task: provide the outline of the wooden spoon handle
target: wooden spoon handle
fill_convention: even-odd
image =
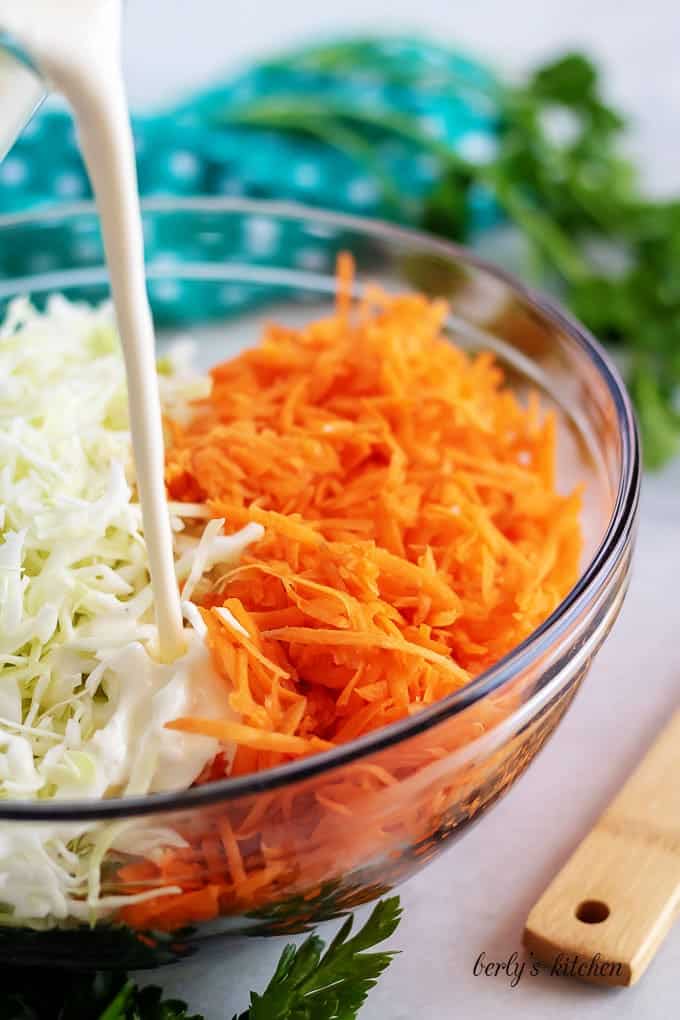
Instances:
[[[628,781],[532,909],[525,925],[524,944],[556,974],[567,974],[600,983],[632,986],[646,969],[680,909],[680,710],[672,719]]]

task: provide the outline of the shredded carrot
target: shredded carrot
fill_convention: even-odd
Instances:
[[[581,546],[579,492],[561,495],[555,481],[557,422],[532,393],[526,403],[504,386],[502,371],[488,353],[470,356],[451,343],[445,334],[446,305],[415,294],[389,296],[373,286],[358,303],[353,298],[353,263],[346,254],[339,259],[337,304],[333,315],[297,329],[270,324],[258,346],[212,369],[212,394],[197,402],[189,423],[170,422],[166,482],[172,500],[204,503],[234,531],[253,520],[266,530],[234,570],[220,576],[203,609],[213,661],[229,688],[231,707],[242,721],[183,718],[168,724],[171,729],[212,736],[235,749],[230,774],[242,775],[339,744],[406,717],[461,687],[525,639],[554,609],[577,579]],[[422,831],[424,810],[410,820],[396,818],[358,836],[345,824],[361,798],[386,796],[404,779],[496,725],[513,709],[508,695],[481,702],[433,746],[354,769],[299,796],[282,790],[228,821],[224,814],[188,836],[194,858],[170,851],[157,880],[178,883],[184,893],[133,905],[127,916],[160,926],[192,920],[196,860],[203,863],[206,898],[194,901],[205,917],[218,896],[222,910],[270,898],[293,881],[285,834],[296,819],[293,842],[304,861],[305,889],[377,853],[398,824]],[[443,783],[432,790],[428,811],[440,815],[455,796],[452,785]],[[200,777],[207,782],[228,769],[229,755]],[[148,874],[128,864],[120,873],[130,884]]]
[[[219,899],[220,889],[218,885],[208,884],[194,891],[157,897],[123,908],[121,918],[133,927],[152,927],[160,931],[170,931],[187,923],[188,917],[194,922],[213,920],[219,913]]]
[[[298,755],[328,749],[333,745],[318,738],[304,738],[260,730],[229,720],[220,720],[185,717],[168,723],[166,728],[185,732],[210,736],[227,743],[238,743],[256,750],[271,750],[293,755]]]

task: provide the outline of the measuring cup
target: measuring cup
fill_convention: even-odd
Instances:
[[[47,92],[44,81],[20,48],[9,35],[0,31],[0,160],[3,159],[46,96]]]

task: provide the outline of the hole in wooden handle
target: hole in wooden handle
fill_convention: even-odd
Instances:
[[[586,924],[598,924],[603,922],[610,916],[610,909],[606,903],[598,900],[584,900],[576,908],[575,915],[578,920]]]
[[[680,910],[680,856],[674,823],[680,816],[680,709],[674,715],[636,770],[533,907],[525,924],[524,941],[527,948],[552,969],[557,958],[579,960],[570,974],[600,983],[629,986],[635,983],[644,972]]]

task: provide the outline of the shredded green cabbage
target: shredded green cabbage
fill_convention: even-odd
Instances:
[[[41,314],[22,299],[13,303],[0,335],[0,798],[69,799],[187,788],[218,749],[214,740],[166,731],[164,723],[199,706],[202,714],[228,715],[224,685],[212,684],[208,655],[196,630],[189,630],[189,652],[179,662],[161,666],[148,653],[155,636],[150,582],[140,509],[135,497],[123,362],[109,306],[94,309],[54,296]],[[116,907],[98,890],[99,863],[110,845],[125,849],[177,837],[140,823],[104,832],[77,826],[6,826],[0,837],[0,897],[11,920],[86,917]],[[175,514],[179,580],[185,580],[186,601],[215,563],[236,561],[246,544],[262,534],[256,526],[228,538],[211,522],[202,538],[185,529],[184,519]],[[163,361],[162,399],[173,414],[182,414],[189,399],[206,392],[207,380],[190,372],[185,348]],[[185,606],[188,623],[200,626],[200,617],[188,600]],[[205,518],[205,507],[186,507],[185,517]]]

